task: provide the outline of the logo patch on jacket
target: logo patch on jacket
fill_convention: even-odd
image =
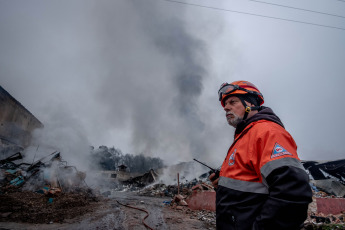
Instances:
[[[280,145],[277,143],[276,143],[273,149],[272,153],[271,158],[273,158],[285,155],[293,155],[290,153]]]
[[[229,158],[229,162],[228,165],[231,166],[235,164],[235,157],[236,149],[235,149],[232,154],[231,154]]]

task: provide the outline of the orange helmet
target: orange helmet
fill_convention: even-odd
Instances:
[[[226,83],[223,83],[220,88],[218,92],[219,98],[223,107],[226,105],[224,105],[225,97],[226,99],[229,95],[244,94],[249,94],[256,97],[257,98],[260,105],[264,104],[264,98],[260,91],[259,91],[255,85],[250,82],[246,81],[235,81],[230,84]]]

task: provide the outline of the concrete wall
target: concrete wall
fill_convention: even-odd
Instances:
[[[0,147],[11,147],[15,146],[20,147],[25,147],[29,145],[31,137],[31,134],[34,129],[43,127],[43,124],[21,104],[14,98],[3,88],[0,85]]]

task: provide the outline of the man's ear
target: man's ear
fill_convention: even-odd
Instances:
[[[246,104],[251,107],[254,107],[255,105],[245,100]]]

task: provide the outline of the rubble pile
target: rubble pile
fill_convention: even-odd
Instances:
[[[335,214],[333,213],[337,213],[335,207],[330,205],[333,214],[325,214],[319,211],[318,212],[317,203],[317,199],[325,199],[329,201],[340,199],[344,199],[342,198],[338,198],[334,195],[326,193],[327,192],[320,191],[312,184],[311,185],[313,192],[313,201],[309,206],[308,212],[308,216],[304,224],[304,226],[303,230],[326,229],[345,229],[345,210],[340,212],[339,214]]]
[[[139,195],[155,197],[172,197],[176,194],[178,190],[176,185],[154,184],[156,185],[149,186],[142,189],[138,191],[138,193]]]
[[[322,213],[317,214],[312,213],[309,217],[308,219],[309,219],[315,224],[321,223],[330,224],[342,224],[344,227],[345,219],[345,214],[331,215],[332,214],[326,215],[325,215]]]
[[[316,190],[318,191],[313,191],[313,197],[320,198],[342,198],[340,197],[336,196],[332,194],[326,193],[327,192]]]
[[[309,176],[311,180],[311,185],[314,191],[318,192],[319,190],[337,197],[345,197],[345,159],[341,160],[325,162],[307,161],[303,162],[303,165]]]
[[[309,174],[312,180],[318,180],[333,179],[344,185],[345,185],[345,159],[340,159],[342,160],[329,161],[325,162],[309,161],[302,161],[302,163],[304,167]]]
[[[175,204],[171,204],[171,208],[179,212],[181,212],[187,215],[192,219],[195,219],[200,220],[208,224],[211,229],[215,227],[216,225],[216,214],[214,211],[202,210],[193,210],[189,208],[186,206],[180,206]]]
[[[139,195],[147,196],[151,196],[164,197],[164,196],[173,198],[178,192],[183,195],[188,196],[192,194],[193,187],[198,184],[198,183],[210,188],[212,186],[205,183],[200,180],[194,179],[190,181],[186,181],[185,183],[180,183],[179,186],[175,185],[166,185],[161,183],[153,184],[137,190]]]
[[[86,174],[77,170],[75,166],[68,166],[66,162],[62,160],[59,152],[55,152],[31,164],[27,163],[16,163],[16,161],[23,158],[22,154],[20,152],[0,161],[0,221],[26,222],[33,223],[43,223],[60,222],[66,219],[72,218],[90,211],[90,203],[99,200],[92,190],[88,187],[84,181]],[[53,157],[46,162],[42,160],[49,156]]]
[[[48,186],[51,193],[62,192],[73,192],[74,190],[87,189],[88,187],[84,181],[86,174],[77,170],[75,166],[68,166],[66,161],[61,160],[60,152],[55,152],[31,164],[25,163],[16,164],[15,161],[23,158],[21,153],[19,152],[5,159],[0,161],[1,176],[0,179],[0,191],[5,192],[8,190],[24,190],[35,191],[41,189],[46,185]],[[48,161],[43,163],[43,159],[52,155],[54,156]]]
[[[85,181],[86,174],[77,170],[75,166],[69,166],[66,161],[63,161],[59,152],[54,152],[43,158],[33,163],[16,163],[23,158],[20,152],[0,161],[0,222],[6,222],[11,221],[16,222],[45,223],[62,222],[66,219],[70,219],[94,210],[99,197],[88,186]],[[197,179],[189,181],[183,179],[184,183],[180,183],[178,172],[176,183],[172,185],[162,184],[158,174],[152,169],[139,176],[127,177],[123,180],[119,180],[121,176],[118,171],[111,184],[117,186],[115,190],[130,191],[136,191],[140,196],[157,197],[166,197],[164,204],[171,210],[182,213],[188,218],[202,221],[208,225],[210,229],[215,229],[215,192],[211,183],[207,179],[208,172]],[[344,162],[337,162],[317,164],[308,162],[304,165],[311,178],[310,184],[313,191],[313,203],[309,205],[308,217],[302,230],[327,229],[345,229],[345,222],[344,197],[345,191],[343,181]],[[105,186],[102,195],[108,197],[112,195],[112,190]],[[320,204],[325,204],[327,209],[322,209]],[[50,160],[44,160],[49,156]],[[317,177],[323,175],[321,179]]]
[[[176,194],[178,195],[175,195],[173,199],[171,204],[173,204],[171,205],[178,207],[175,205],[182,206],[188,206],[188,204],[185,200],[187,197],[180,194]]]
[[[216,213],[212,211],[209,211],[204,210],[200,211],[193,211],[193,216],[197,218],[198,220],[202,220],[202,221],[206,222],[211,225],[214,226],[216,225]]]
[[[210,227],[215,226],[215,212],[211,210],[207,211],[202,208],[196,208],[191,205],[192,199],[190,198],[199,199],[197,202],[205,204],[208,200],[202,199],[200,201],[200,196],[196,196],[196,194],[203,194],[205,198],[208,198],[206,192],[214,192],[212,185],[208,182],[206,183],[196,179],[191,182],[181,183],[179,186],[175,185],[156,184],[143,188],[137,192],[141,195],[147,196],[170,197],[171,199],[164,202],[164,203],[174,210],[188,214],[190,218],[204,221],[208,223]],[[343,199],[342,196],[335,195],[334,192],[326,191],[317,183],[311,179],[311,186],[313,190],[313,198],[314,202],[311,204],[308,213],[308,217],[304,225],[303,230],[326,229],[345,229],[345,214],[344,210],[341,214],[324,214],[321,212],[317,212],[316,203],[316,198],[339,199]],[[338,191],[343,191],[342,189]]]
[[[133,178],[128,179],[130,180],[124,181],[121,183],[124,185],[128,185],[132,188],[134,189],[137,188],[142,188],[156,181],[159,175],[152,169],[151,169],[146,173],[143,174],[143,175]]]
[[[345,229],[345,214],[331,215],[332,214],[326,215],[322,213],[314,214],[316,213],[311,213],[308,217],[304,224],[304,226],[301,230],[308,230],[321,229],[319,230],[326,229],[335,229],[333,230],[340,229]]]

